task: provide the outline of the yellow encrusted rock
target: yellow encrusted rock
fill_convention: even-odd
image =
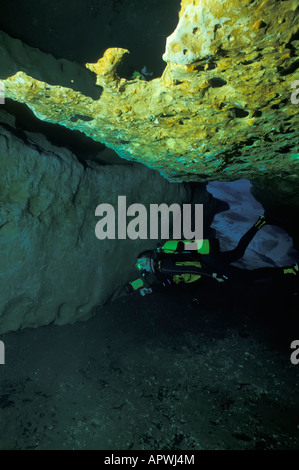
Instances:
[[[113,149],[123,158],[140,162],[157,170],[170,181],[198,181],[270,178],[284,174],[291,186],[298,186],[298,120],[299,106],[291,97],[295,91],[290,87],[299,79],[297,54],[298,46],[298,15],[297,0],[279,2],[272,0],[182,0],[177,29],[168,37],[163,57],[167,64],[162,76],[149,81],[124,79],[118,76],[117,68],[127,49],[109,48],[97,63],[86,66],[96,74],[96,83],[103,88],[100,98],[95,100],[72,89],[35,80],[22,71],[4,80],[6,96],[27,104],[40,119],[78,130]]]

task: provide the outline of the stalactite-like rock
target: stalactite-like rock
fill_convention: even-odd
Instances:
[[[105,51],[104,56],[95,64],[86,63],[86,67],[97,75],[97,79],[96,84],[102,86],[106,89],[108,89],[112,92],[115,91],[116,93],[120,91],[121,85],[127,81],[125,79],[121,79],[117,74],[117,68],[120,64],[124,54],[129,53],[129,51],[125,49],[119,48],[112,48]]]

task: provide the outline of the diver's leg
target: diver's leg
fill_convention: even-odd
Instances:
[[[163,260],[160,271],[162,275],[168,275],[172,276],[180,274],[191,274],[216,277],[235,281],[248,282],[261,280],[282,278],[285,276],[291,277],[296,276],[299,280],[299,271],[298,264],[282,267],[265,267],[252,270],[248,270],[226,264],[222,262],[222,259],[217,256],[207,255],[201,257],[201,266],[179,265],[173,260]]]
[[[246,249],[258,231],[267,223],[264,216],[262,214],[257,221],[241,238],[237,246],[232,250],[224,252],[219,252],[219,256],[222,262],[227,263],[231,263],[243,257]]]
[[[282,278],[286,276],[291,277],[295,276],[299,277],[298,263],[292,266],[284,267],[267,267],[250,270],[243,269],[232,266],[228,266],[227,275],[228,279],[233,280],[239,280],[245,282],[256,281],[261,280]]]

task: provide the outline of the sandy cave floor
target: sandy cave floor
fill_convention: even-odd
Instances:
[[[149,450],[244,449],[299,449],[298,392],[299,367],[290,363],[290,344],[298,324],[298,296],[290,294],[288,287],[277,296],[277,286],[269,285],[241,286],[216,284],[203,280],[197,302],[193,301],[194,292],[163,293],[144,298],[138,295],[124,297],[99,310],[96,316],[86,322],[65,326],[52,325],[5,335],[6,364],[1,366],[0,425],[0,449],[145,449]]]

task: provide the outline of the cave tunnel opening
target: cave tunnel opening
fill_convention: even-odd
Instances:
[[[251,192],[252,184],[249,180],[243,179],[230,182],[212,182],[207,185],[207,190],[216,198],[229,204],[229,209],[216,214],[211,227],[215,230],[216,236],[220,238],[221,244],[221,248],[225,250],[230,250],[234,248],[243,234],[255,223],[259,216],[264,214],[265,210],[262,205],[254,196]],[[280,226],[281,222],[279,219],[270,222],[278,222],[274,224],[267,224],[261,232],[255,237],[246,250],[244,259],[239,264],[244,267],[246,262],[250,269],[265,265],[288,265],[295,260],[299,262],[298,251],[294,249],[292,237]]]

